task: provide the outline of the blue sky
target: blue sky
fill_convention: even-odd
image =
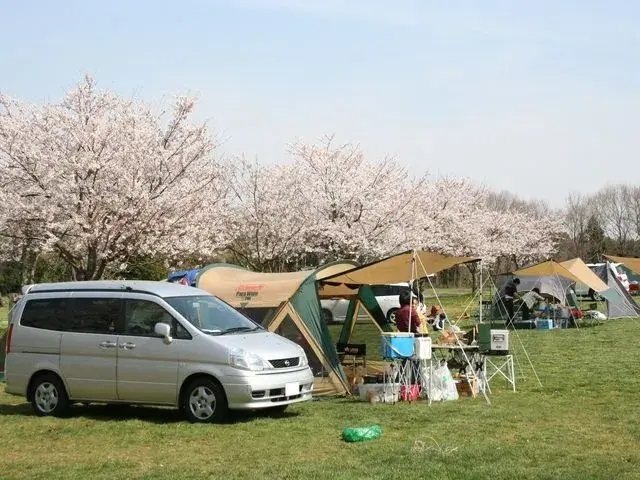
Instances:
[[[56,100],[86,73],[92,73],[101,87],[159,104],[176,94],[188,92],[199,96],[198,115],[216,127],[226,151],[273,162],[286,158],[286,144],[296,138],[313,141],[325,133],[335,133],[338,140],[359,142],[371,159],[391,155],[417,173],[428,171],[436,175],[464,175],[495,189],[507,189],[526,198],[541,198],[560,207],[569,191],[591,192],[611,183],[640,184],[639,134],[640,115],[640,1],[461,1],[455,2],[356,0],[187,0],[183,2],[0,1],[0,88],[6,94],[36,102]]]

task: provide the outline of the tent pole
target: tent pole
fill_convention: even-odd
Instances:
[[[472,376],[477,380],[482,379],[478,374],[482,372],[476,372],[468,356],[463,347],[464,347],[456,331],[451,328],[451,332],[453,333],[454,337],[467,366],[471,372]],[[427,272],[419,257],[418,258],[422,268],[422,272],[427,279],[436,299],[439,306],[441,307],[442,311],[445,315],[445,320],[452,328],[453,326],[447,313],[446,313],[431,279],[427,274]],[[484,387],[481,392],[487,404],[492,405]],[[474,398],[477,396],[473,391],[468,375],[466,380],[470,387]],[[472,298],[470,302],[474,302]]]
[[[479,297],[479,323],[483,323],[483,268],[483,260],[481,259],[479,263],[480,267],[479,282],[479,290],[480,288]]]

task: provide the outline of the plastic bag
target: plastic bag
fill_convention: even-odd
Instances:
[[[367,440],[371,440],[379,438],[382,434],[382,430],[380,426],[376,425],[364,427],[348,427],[343,429],[342,436],[343,440],[349,442],[357,442]]]
[[[438,385],[442,395],[442,400],[457,400],[459,397],[456,385],[446,363],[437,368],[434,374],[435,378],[438,382]]]

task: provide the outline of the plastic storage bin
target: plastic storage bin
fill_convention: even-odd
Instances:
[[[399,397],[401,385],[399,384],[383,384],[361,384],[358,388],[358,396],[361,401],[367,401],[373,403],[394,403],[399,401]]]
[[[381,338],[381,343],[382,357],[386,359],[408,358],[413,356],[414,352],[414,334],[409,332],[383,332]]]

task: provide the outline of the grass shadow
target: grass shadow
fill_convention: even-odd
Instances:
[[[65,414],[63,418],[83,418],[101,421],[118,422],[136,420],[155,424],[188,423],[183,413],[177,409],[161,407],[131,405],[109,404],[73,404]],[[253,421],[259,418],[295,418],[301,414],[289,411],[280,412],[265,410],[256,410],[254,411],[230,411],[226,419],[218,423],[226,424],[245,423]],[[29,403],[9,404],[0,405],[0,416],[18,416],[37,417]]]

